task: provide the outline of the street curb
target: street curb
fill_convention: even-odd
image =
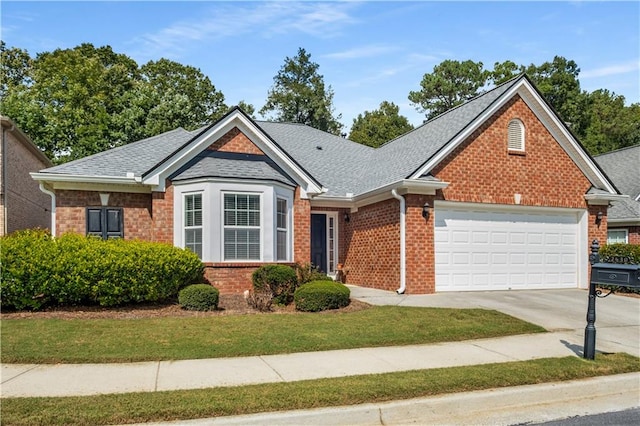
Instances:
[[[147,423],[143,425],[177,425],[194,426],[217,425],[354,425],[449,424],[481,424],[506,425],[555,420],[575,416],[617,411],[640,407],[640,373],[625,374],[559,382],[502,388],[388,402],[316,409],[234,416],[159,423]]]

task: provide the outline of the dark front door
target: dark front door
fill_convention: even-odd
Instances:
[[[326,225],[326,214],[311,214],[311,263],[321,271],[327,273],[327,246],[326,242],[327,238]]]

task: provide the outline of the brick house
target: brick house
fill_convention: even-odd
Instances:
[[[73,232],[165,242],[196,251],[206,265],[206,278],[223,292],[239,292],[250,287],[250,272],[263,263],[311,262],[331,275],[343,264],[347,283],[411,293],[476,290],[586,287],[589,242],[606,238],[608,204],[623,197],[540,95],[524,74],[433,119],[420,127],[375,149],[299,124],[254,121],[237,108],[212,125],[190,132],[180,129],[32,174],[55,194],[55,233]]]
[[[596,161],[612,180],[621,193],[630,197],[613,203],[608,212],[608,228],[607,243],[614,243],[640,244],[640,145],[635,145],[593,157]]]
[[[7,117],[0,117],[2,131],[0,147],[0,236],[8,234],[18,230],[37,227],[46,229],[50,228],[51,201],[50,197],[41,191],[37,182],[32,179],[28,173],[38,171],[53,164],[21,130]]]

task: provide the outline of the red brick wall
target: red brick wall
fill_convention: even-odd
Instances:
[[[204,263],[205,268],[204,275],[206,281],[219,290],[221,294],[237,294],[242,293],[246,290],[252,290],[252,275],[254,271],[265,263],[211,263]],[[293,266],[293,263],[285,265]]]
[[[435,197],[422,195],[409,194],[405,196],[407,210],[406,211],[406,289],[405,294],[422,294],[435,292],[435,251],[433,237],[433,213],[426,220],[422,215],[423,207],[426,201],[433,207]]]
[[[628,240],[629,244],[639,244],[640,246],[640,226],[636,226],[632,227],[628,227]]]
[[[376,288],[395,291],[400,285],[400,255],[399,200],[393,199],[362,207],[356,212],[350,214],[351,221],[344,227],[346,248],[344,264],[348,271],[346,279],[347,283]]]
[[[174,189],[171,183],[167,179],[165,192],[152,192],[152,211],[153,233],[153,241],[162,242],[173,244],[174,218],[174,209],[173,205],[174,201]]]
[[[310,262],[311,253],[310,248],[310,238],[311,240],[310,230],[311,208],[309,199],[303,199],[300,197],[301,193],[301,188],[297,187],[294,193],[293,214],[294,249],[293,258],[294,261],[302,264]]]
[[[153,229],[151,209],[152,205],[152,194],[145,194],[110,192],[108,207],[122,207],[124,216],[124,239],[137,239],[153,241]],[[68,232],[86,235],[86,207],[101,207],[99,192],[91,191],[56,190],[56,231],[58,236]]]
[[[23,229],[32,228],[38,228],[51,229],[51,197],[39,190],[39,182],[32,179],[29,173],[37,171],[52,166],[32,152],[31,142],[24,139],[24,135],[15,128],[6,128],[3,116],[2,128],[4,138],[0,145],[0,186],[3,192],[0,196],[0,236],[4,235],[5,229],[7,234]],[[6,208],[6,217],[4,216]]]
[[[212,144],[208,149],[216,151],[242,153],[264,155],[264,153],[245,135],[237,128],[234,128]]]
[[[485,203],[514,204],[514,193],[521,194],[521,205],[586,208],[584,196],[591,184],[524,102],[517,95],[442,162],[432,173],[441,180],[451,184],[443,191],[443,198],[450,201],[459,201]],[[510,154],[507,148],[507,129],[509,121],[514,118],[519,118],[525,126],[525,154]]]

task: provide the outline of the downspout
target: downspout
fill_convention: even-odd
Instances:
[[[406,203],[404,197],[398,194],[396,189],[393,189],[391,192],[394,198],[398,199],[400,202],[400,271],[400,287],[395,291],[399,294],[404,294],[406,287],[406,250],[405,227],[405,223],[406,219],[405,214],[405,207]]]
[[[52,201],[51,202],[51,234],[54,238],[56,235],[56,196],[54,192],[49,190],[44,187],[44,182],[40,182],[39,189],[44,193],[50,196]]]
[[[6,170],[7,161],[6,158],[7,154],[6,133],[14,130],[15,126],[12,122],[11,128],[7,129],[2,125],[2,161],[1,167],[2,169],[2,174],[1,178],[2,186],[0,190],[1,191],[3,214],[3,224],[2,235],[6,235],[8,228],[8,218],[7,214],[8,210],[7,205],[7,200],[6,189],[7,185],[6,180],[7,175]]]

